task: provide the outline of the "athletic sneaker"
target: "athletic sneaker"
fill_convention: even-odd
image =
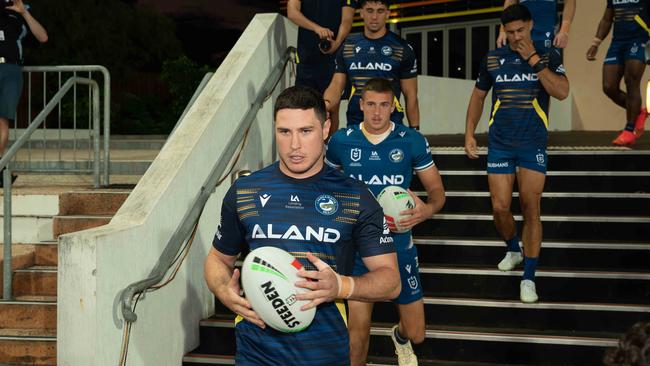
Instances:
[[[498,269],[502,271],[509,271],[513,269],[523,261],[523,256],[521,252],[516,252],[508,251],[503,259],[498,263]]]
[[[612,142],[612,144],[620,146],[633,146],[636,140],[636,137],[634,133],[626,130],[623,130]]]
[[[646,120],[648,116],[648,112],[647,109],[642,107],[640,112],[637,117],[635,121],[635,124],[634,135],[638,138],[642,135],[644,131],[644,127]]]
[[[530,280],[522,280],[520,283],[520,298],[522,302],[527,303],[534,303],[538,301],[538,296],[536,292],[536,287],[534,282]]]
[[[417,366],[418,362],[417,358],[412,348],[410,341],[405,344],[400,344],[396,339],[394,334],[396,329],[399,325],[396,325],[391,328],[391,338],[395,346],[395,352],[397,356],[399,366]]]

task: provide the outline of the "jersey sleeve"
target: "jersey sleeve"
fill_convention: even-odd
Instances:
[[[235,185],[230,187],[223,200],[221,211],[221,219],[217,231],[213,240],[213,247],[221,253],[232,256],[237,255],[244,249],[246,236],[245,229],[241,223],[237,214],[236,201],[236,190]]]
[[[418,70],[417,67],[417,60],[414,52],[411,46],[408,43],[404,49],[404,57],[402,60],[400,71],[400,79],[407,79],[417,77]]]
[[[339,155],[340,147],[340,142],[339,135],[340,129],[338,133],[337,131],[330,139],[326,146],[325,163],[333,168],[338,169],[342,166],[342,162]]]
[[[488,71],[487,66],[487,54],[481,62],[478,75],[475,86],[477,88],[484,91],[488,91],[492,86],[492,78]]]
[[[417,132],[414,136],[411,146],[413,159],[412,166],[415,171],[421,171],[435,165],[433,160],[428,142],[425,137],[418,133]]]
[[[549,63],[548,65],[549,69],[557,74],[565,76],[566,74],[565,68],[563,64],[563,58],[561,53],[558,49],[554,48],[549,53]]]
[[[335,64],[335,73],[346,73],[345,62],[343,55],[343,49],[344,49],[347,42],[344,41],[342,45],[339,48],[336,53]]]
[[[353,239],[356,247],[361,257],[368,257],[395,252],[395,248],[390,233],[388,226],[384,218],[383,211],[370,191],[366,188],[361,188],[360,213],[353,232]]]

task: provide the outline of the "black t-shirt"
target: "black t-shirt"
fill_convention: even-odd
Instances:
[[[301,12],[304,16],[322,27],[330,29],[336,37],[341,21],[341,13],[344,6],[356,8],[357,0],[301,0]],[[317,46],[320,40],[316,33],[311,30],[300,27],[298,35],[298,63],[311,64],[322,62],[329,59],[333,63],[333,55],[323,55]]]
[[[15,12],[6,10],[0,10],[0,56],[5,58],[6,62],[15,63],[22,63],[23,58],[21,40],[27,35],[28,29],[23,17],[19,14]],[[24,6],[29,9],[27,5]]]

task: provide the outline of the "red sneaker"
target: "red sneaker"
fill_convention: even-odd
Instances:
[[[634,133],[626,130],[623,130],[612,142],[612,144],[620,146],[629,146],[634,145],[635,142],[637,137]]]
[[[641,136],[642,135],[644,131],[644,127],[646,120],[648,116],[648,112],[647,109],[642,107],[640,112],[637,117],[635,121],[635,125],[634,134],[637,138]]]

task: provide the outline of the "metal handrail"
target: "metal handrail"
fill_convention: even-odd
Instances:
[[[104,186],[108,186],[110,182],[110,115],[111,110],[110,106],[111,90],[111,79],[109,70],[105,66],[99,65],[59,65],[57,66],[25,66],[21,69],[25,72],[101,72],[104,78],[103,92],[103,116],[104,154],[103,159],[104,163],[103,172],[104,176],[103,182]]]
[[[71,77],[64,84],[32,122],[21,136],[14,142],[6,153],[0,160],[0,170],[6,167],[3,178],[4,228],[4,252],[3,275],[3,300],[10,300],[12,297],[12,274],[11,265],[12,260],[11,253],[12,249],[11,216],[11,174],[8,164],[18,151],[30,138],[33,133],[45,120],[51,111],[57,106],[68,91],[76,84],[82,84],[89,85],[92,90],[94,145],[94,184],[97,189],[100,185],[100,118],[99,95],[99,87],[96,81],[87,78]]]
[[[131,323],[137,321],[137,316],[132,309],[132,302],[136,293],[141,293],[162,280],[172,264],[177,253],[192,231],[199,219],[204,207],[212,192],[223,175],[234,153],[243,140],[246,132],[256,118],[257,113],[284,74],[285,66],[295,51],[295,47],[289,47],[266,79],[259,93],[246,114],[242,119],[235,131],[202,187],[201,187],[198,195],[169,240],[159,259],[147,278],[133,283],[122,290],[120,295],[121,309],[124,320]]]

